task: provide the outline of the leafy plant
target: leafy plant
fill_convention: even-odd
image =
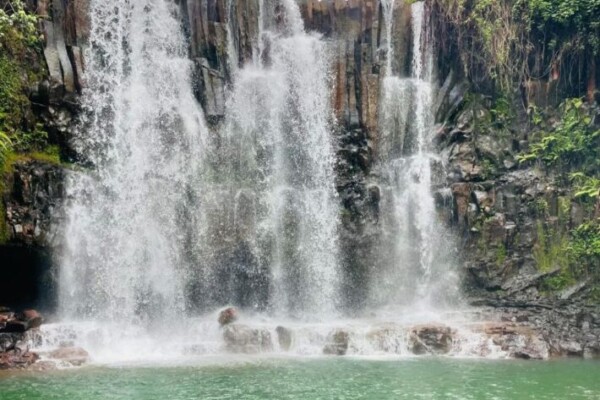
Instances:
[[[568,268],[561,269],[557,274],[552,276],[545,278],[542,283],[542,290],[550,292],[560,291],[576,283],[574,276]]]
[[[593,177],[588,176],[582,172],[571,173],[571,179],[575,185],[576,192],[574,196],[575,198],[590,199],[598,199],[600,192],[600,179]]]
[[[539,160],[550,166],[561,166],[571,168],[581,166],[595,168],[599,166],[600,146],[600,130],[594,128],[589,110],[584,105],[583,101],[579,98],[566,100],[561,106],[562,118],[552,131],[540,131],[541,139],[532,144],[529,152],[518,156],[520,162]]]
[[[27,95],[31,80],[36,79],[40,72],[38,63],[32,61],[39,56],[41,39],[38,30],[38,17],[34,14],[27,11],[25,4],[22,0],[5,0],[0,2],[0,163],[12,151],[31,151],[41,149],[47,145],[47,135],[44,131],[42,125],[35,125],[30,102]]]
[[[40,44],[41,38],[37,28],[38,18],[35,14],[27,12],[24,4],[22,0],[10,0],[4,2],[4,8],[0,8],[0,42],[8,51],[18,51],[27,46],[36,46]]]
[[[595,274],[600,274],[600,221],[596,220],[583,223],[572,232],[572,239],[568,248],[568,254],[573,264],[584,271],[579,271],[580,273]]]

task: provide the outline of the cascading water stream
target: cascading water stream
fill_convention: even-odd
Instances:
[[[202,112],[193,96],[191,80],[191,64],[178,16],[178,6],[171,1],[157,0],[136,1],[114,0],[109,7],[105,1],[93,0],[90,4],[91,25],[89,46],[86,55],[86,71],[87,87],[83,96],[85,115],[76,138],[78,149],[92,167],[89,173],[73,173],[67,184],[68,199],[65,248],[61,257],[60,301],[61,315],[68,319],[91,318],[114,320],[124,317],[153,318],[184,310],[183,285],[187,271],[182,247],[187,228],[185,213],[188,192],[196,189],[192,185],[200,161],[206,129]]]
[[[380,125],[381,136],[380,157],[384,190],[383,208],[386,216],[384,231],[387,236],[386,244],[390,243],[393,249],[379,278],[374,280],[379,285],[383,281],[387,288],[374,288],[376,303],[409,305],[420,304],[425,308],[442,307],[445,301],[454,299],[457,293],[455,275],[452,269],[450,253],[444,243],[444,229],[438,221],[432,189],[434,177],[433,167],[440,164],[437,156],[432,152],[431,145],[434,128],[433,106],[434,86],[432,39],[424,2],[420,1],[411,5],[412,57],[409,76],[403,77],[394,68],[393,22],[397,4],[396,0],[386,0],[382,2],[384,12],[387,55],[386,68],[382,91]]]
[[[185,351],[185,343],[201,343],[211,351],[220,334],[214,323],[191,322],[190,312],[206,313],[230,304],[280,317],[318,320],[335,312],[338,285],[336,228],[338,210],[335,196],[328,77],[328,51],[318,36],[305,33],[298,6],[294,1],[262,1],[253,63],[238,69],[236,51],[231,43],[229,66],[234,79],[221,132],[209,136],[201,110],[193,95],[190,64],[180,21],[179,6],[170,0],[148,0],[134,3],[124,0],[113,0],[110,8],[101,0],[90,2],[91,29],[86,69],[87,87],[82,100],[86,111],[77,139],[78,149],[92,170],[72,174],[69,180],[65,247],[60,258],[60,316],[67,322],[86,321],[77,325],[59,325],[48,337],[48,343],[61,342],[71,336],[101,359],[137,358],[140,353],[165,355],[152,349],[161,340],[170,342],[170,352]],[[232,22],[234,3],[230,3],[228,20]],[[179,327],[177,334],[170,328],[175,321]],[[231,26],[227,37],[233,41]]]
[[[327,45],[316,36],[305,32],[299,9],[295,1],[262,1],[258,21],[258,35],[251,62],[237,71],[226,107],[226,121],[220,134],[222,143],[217,152],[219,161],[212,166],[217,183],[205,183],[205,201],[216,206],[222,215],[231,215],[226,230],[236,233],[236,239],[217,252],[209,239],[218,236],[223,224],[223,218],[204,223],[202,258],[211,260],[206,267],[205,293],[219,292],[212,306],[231,303],[281,316],[318,317],[335,311],[338,284],[336,231],[338,210],[335,197],[333,164],[334,154],[331,139],[331,114],[329,102]],[[240,255],[233,263],[227,259],[230,254]],[[222,201],[224,196],[234,200],[230,203]],[[239,266],[232,271],[231,265]]]
[[[145,331],[168,335],[170,323],[180,320],[186,306],[185,285],[191,267],[186,256],[186,238],[195,227],[189,225],[187,213],[190,195],[198,190],[196,183],[207,133],[202,110],[194,97],[191,84],[192,65],[180,22],[179,7],[174,1],[146,0],[132,2],[127,0],[92,0],[89,5],[90,25],[89,45],[86,52],[86,88],[82,97],[84,114],[74,143],[89,169],[71,173],[66,184],[67,198],[64,247],[60,250],[59,313],[64,322],[82,321],[96,336],[95,345],[89,345],[91,351],[112,345],[114,353],[142,351]]]

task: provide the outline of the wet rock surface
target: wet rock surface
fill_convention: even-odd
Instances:
[[[435,143],[447,168],[439,190],[449,189],[452,194],[451,205],[440,203],[445,209],[439,210],[459,238],[466,292],[472,305],[492,308],[490,312],[534,331],[506,330],[506,334],[493,332],[497,342],[516,357],[540,358],[544,355],[595,358],[600,357],[600,312],[597,303],[590,303],[593,281],[577,283],[558,294],[545,293],[544,282],[560,272],[554,267],[540,272],[532,253],[539,243],[539,224],[548,231],[562,225],[571,230],[586,214],[575,201],[565,210],[561,205],[566,197],[566,189],[551,175],[533,166],[517,164],[516,157],[528,144],[528,126],[510,127],[509,137],[480,131],[475,121],[491,117],[483,107],[463,108],[468,83],[452,72],[442,80],[436,111],[438,122],[453,120],[440,128]],[[301,2],[301,11],[308,29],[320,32],[333,44],[333,108],[338,121],[337,188],[342,206],[340,240],[343,268],[349,272],[344,283],[348,309],[365,307],[360,301],[368,284],[370,268],[377,256],[377,243],[381,234],[380,202],[382,194],[375,180],[380,138],[378,127],[378,97],[386,55],[381,52],[381,1],[346,1],[324,2],[310,0]],[[232,23],[238,68],[251,60],[259,13],[258,0],[236,2],[229,13],[225,1],[188,0],[181,2],[190,34],[191,57],[196,68],[197,94],[212,125],[216,126],[224,117],[224,95],[233,75],[232,66],[228,62],[227,24]],[[43,49],[50,76],[32,89],[40,117],[54,142],[59,143],[62,153],[73,155],[69,141],[77,112],[77,94],[84,85],[82,54],[89,23],[85,14],[86,1],[40,2],[38,6],[48,38]],[[37,161],[17,162],[3,194],[11,253],[51,248],[56,239],[52,223],[63,202],[65,171],[59,166]],[[269,346],[263,331],[247,327],[235,328],[235,318],[219,318],[224,334],[228,347],[255,351]],[[415,352],[445,354],[449,334],[433,329],[411,333]],[[10,323],[0,315],[0,328],[7,334],[19,334],[32,327],[29,321],[15,320]],[[393,34],[398,49],[405,47],[403,31],[410,25],[406,20]],[[332,337],[329,349],[333,354],[348,351],[341,334],[339,341]],[[395,347],[380,330],[373,334],[385,349]],[[277,330],[280,348],[289,347],[288,332]],[[50,265],[26,272],[51,278]],[[13,282],[6,278],[0,282],[0,292]],[[48,261],[50,254],[46,251],[39,257]],[[14,270],[23,269],[16,260]],[[517,342],[526,344],[519,351]]]
[[[32,329],[37,330],[43,321],[42,317],[36,310],[26,310],[19,313],[15,313],[4,307],[0,307],[0,369],[23,369],[29,367],[39,359],[39,355],[30,351],[30,342],[28,336]]]
[[[349,333],[343,330],[337,330],[329,335],[327,339],[328,342],[323,349],[323,353],[329,355],[336,355],[341,356],[346,355],[348,350],[350,337]]]
[[[223,331],[223,338],[225,343],[225,347],[227,351],[235,353],[253,354],[272,351],[273,349],[273,344],[271,334],[266,328],[256,328],[244,325],[236,324],[226,325]]]
[[[432,325],[428,326],[421,326],[413,328],[410,333],[409,340],[409,347],[412,352],[417,355],[430,354],[436,355],[449,353],[452,349],[453,331],[450,327],[439,325],[440,326]]]
[[[218,321],[221,326],[224,326],[230,324],[234,322],[238,319],[238,312],[236,308],[230,307],[225,309],[220,312],[218,317]]]
[[[13,165],[12,172],[5,183],[6,190],[2,197],[5,205],[6,217],[5,223],[8,225],[9,241],[16,245],[43,248],[56,244],[55,224],[60,220],[60,212],[64,195],[65,170],[61,166],[45,162],[33,160],[18,161]]]
[[[63,347],[65,348],[60,348],[53,351],[48,354],[48,358],[72,365],[73,366],[80,366],[84,364],[89,361],[89,353],[85,350],[79,347]]]

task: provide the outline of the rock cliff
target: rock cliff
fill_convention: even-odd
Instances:
[[[560,276],[562,269],[553,259],[552,244],[584,221],[597,217],[600,204],[590,208],[574,199],[573,189],[550,170],[518,161],[518,155],[529,148],[533,127],[523,111],[510,122],[510,130],[490,128],[480,122],[490,120],[493,107],[454,60],[438,68],[437,134],[436,144],[445,166],[443,175],[435,187],[440,218],[455,233],[467,302],[494,309],[504,318],[541,330],[555,355],[599,356],[600,352],[600,315],[597,276],[574,280],[558,289],[552,287],[552,278]],[[381,190],[377,184],[380,145],[379,105],[382,68],[387,56],[382,49],[383,9],[380,0],[302,0],[300,5],[305,26],[331,42],[331,93],[336,123],[338,191],[342,209],[341,243],[344,269],[348,271],[344,289],[355,302],[347,307],[358,310],[377,255],[377,243],[381,236],[380,206]],[[51,218],[57,218],[63,196],[62,184],[65,176],[64,168],[31,160],[18,162],[7,178],[3,200],[9,241],[1,246],[4,274],[14,280],[0,279],[0,303],[41,307],[52,300],[29,292],[53,279],[49,247],[56,243]],[[190,39],[190,56],[195,66],[196,94],[216,135],[224,116],[227,92],[236,69],[250,61],[258,32],[259,1],[179,0],[180,12]],[[86,45],[87,20],[85,0],[37,0],[28,3],[41,17],[45,40],[44,56],[48,73],[30,96],[39,101],[36,112],[67,160],[77,158],[69,142],[78,108],[77,97],[84,86],[82,50]],[[410,7],[398,1],[393,13],[396,23],[392,37],[398,57],[393,60],[398,70],[407,69],[410,63]],[[543,107],[557,103],[533,88],[525,94],[526,102]],[[445,49],[460,44],[443,42],[455,37],[439,38],[440,63],[447,61]],[[30,283],[17,285],[20,293],[13,293],[13,280]],[[531,87],[547,87],[549,82],[529,82]],[[522,110],[521,98],[513,100],[517,108]]]

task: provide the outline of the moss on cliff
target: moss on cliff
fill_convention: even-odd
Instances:
[[[12,172],[14,164],[19,160],[34,159],[54,163],[59,161],[57,149],[48,143],[48,136],[42,124],[38,123],[32,109],[29,93],[32,87],[36,86],[44,77],[46,73],[41,52],[41,36],[38,30],[38,17],[33,13],[28,11],[24,2],[20,0],[0,0],[0,244],[10,239],[9,227],[6,222],[5,196],[7,179]]]
[[[42,126],[36,122],[28,95],[30,88],[36,85],[46,73],[42,63],[40,35],[37,28],[37,16],[27,11],[23,2],[19,0],[0,2],[0,161],[13,150],[26,152],[41,149],[47,146],[47,135],[44,131]]]

